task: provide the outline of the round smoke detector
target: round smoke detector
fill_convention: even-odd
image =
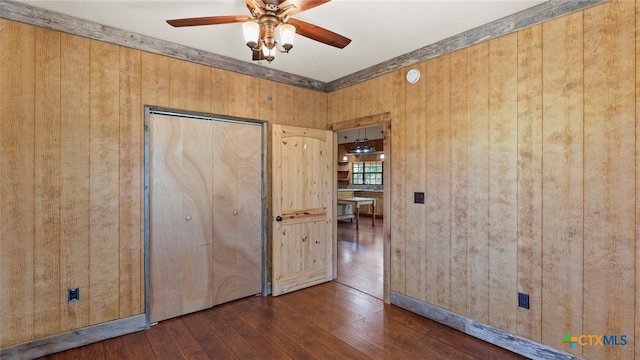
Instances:
[[[418,82],[420,78],[420,71],[416,69],[412,69],[408,71],[406,75],[406,78],[409,83],[414,84]]]

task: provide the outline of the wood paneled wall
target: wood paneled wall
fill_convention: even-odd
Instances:
[[[635,246],[640,237],[637,227],[640,202],[637,105],[640,101],[640,69],[636,63],[640,51],[640,4],[633,1],[613,1],[419,64],[423,79],[413,86],[404,80],[406,69],[329,94],[329,124],[388,111],[392,114],[391,290],[455,312],[484,323],[588,359],[631,359],[640,357],[640,307],[635,300],[640,290],[640,250]],[[626,346],[577,346],[572,349],[562,343],[565,334],[627,335]],[[518,291],[531,294],[531,310],[517,308]],[[413,204],[413,192],[426,192],[426,204]]]
[[[34,339],[144,312],[143,235],[143,105],[151,105],[262,120],[275,123],[325,129],[327,114],[327,94],[268,81],[6,20],[0,19],[0,290],[0,348]],[[80,302],[67,303],[66,288],[80,287]]]

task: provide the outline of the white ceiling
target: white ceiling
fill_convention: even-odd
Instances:
[[[364,127],[356,129],[347,130],[338,132],[337,135],[338,139],[337,140],[338,144],[353,143],[358,139],[362,139],[366,138],[369,140],[383,139],[384,135],[384,130],[382,125],[374,125],[376,126]]]
[[[544,2],[539,0],[509,0],[487,1],[483,0],[451,1],[420,0],[406,1],[362,0],[335,0],[294,16],[294,18],[325,28],[352,39],[352,43],[342,50],[296,35],[294,47],[289,54],[277,54],[272,64],[262,60],[261,65],[323,82],[330,82],[452,36]],[[251,53],[244,43],[241,23],[221,25],[175,28],[167,24],[164,20],[180,18],[227,15],[250,15],[243,0],[172,1],[154,0],[84,0],[64,1],[30,0],[20,2],[120,29],[172,42],[251,63]]]

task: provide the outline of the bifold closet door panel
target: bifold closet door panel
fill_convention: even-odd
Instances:
[[[260,126],[228,122],[215,122],[213,160],[215,167],[215,175],[213,180],[214,256],[214,303],[219,304],[261,292],[262,194],[262,132]]]
[[[213,168],[211,156],[212,121],[186,119],[181,117],[152,114],[150,118],[150,242],[149,246],[150,258],[150,320],[154,322],[207,308],[213,306],[212,283],[213,275],[212,262],[212,184]]]

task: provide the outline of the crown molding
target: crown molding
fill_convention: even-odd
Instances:
[[[246,62],[158,39],[80,19],[13,1],[0,1],[0,17],[32,25],[157,54],[210,66],[230,71],[290,85],[329,93],[441,56],[524,29],[528,27],[607,2],[612,0],[552,0],[429,45],[408,53],[359,71],[328,83]]]
[[[0,18],[11,20],[87,38],[106,42],[126,47],[197,63],[247,75],[314,90],[324,91],[325,83],[320,81],[273,69],[204,51],[162,40],[73,17],[13,1],[0,1]]]
[[[607,2],[612,0],[552,0],[536,6],[456,35],[400,56],[327,83],[325,88],[325,92],[331,92],[357,84],[361,82],[441,56],[533,26],[572,13]]]

